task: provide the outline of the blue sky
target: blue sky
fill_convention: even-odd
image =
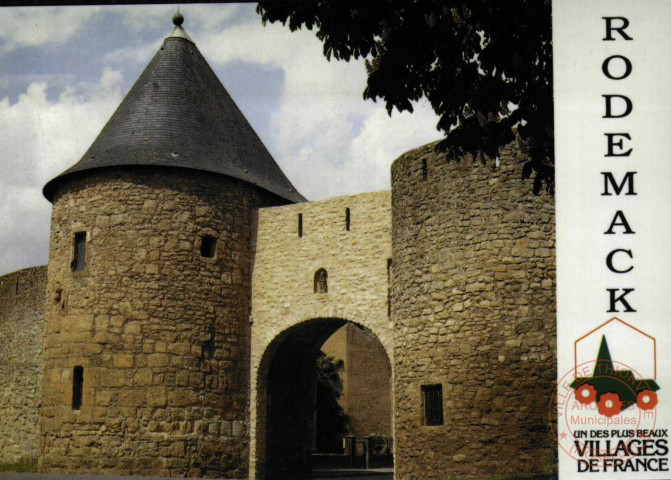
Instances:
[[[41,186],[79,160],[172,29],[173,6],[148,6],[0,8],[0,152],[0,274],[47,262],[51,204],[41,196]],[[185,18],[184,27],[288,177],[309,200],[390,188],[389,169],[392,161],[406,151],[441,137],[435,126],[438,120],[426,102],[418,103],[414,114],[394,112],[389,118],[382,102],[362,101],[366,75],[363,62],[329,62],[322,55],[322,45],[311,31],[292,32],[280,25],[263,26],[253,4],[183,5],[180,10]]]

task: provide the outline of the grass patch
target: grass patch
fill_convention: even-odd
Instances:
[[[37,473],[37,463],[0,463],[0,472],[19,473]]]

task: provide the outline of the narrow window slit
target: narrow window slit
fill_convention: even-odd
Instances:
[[[349,231],[350,231],[350,218],[351,220],[350,212],[350,208],[346,208],[345,216],[346,226],[346,230]]]
[[[73,385],[72,408],[74,410],[78,410],[82,407],[83,389],[83,366],[76,366],[73,370]]]
[[[76,272],[80,272],[85,270],[86,264],[86,232],[78,232],[74,234],[73,251],[73,259],[71,265],[71,271]]]
[[[387,280],[388,284],[387,299],[387,311],[388,317],[391,317],[391,283],[392,263],[392,259],[387,259]]]
[[[422,179],[425,180],[428,178],[428,170],[427,161],[428,160],[424,159],[422,161]]]
[[[298,216],[298,236],[301,237],[303,236],[303,218],[302,213],[299,213]]]

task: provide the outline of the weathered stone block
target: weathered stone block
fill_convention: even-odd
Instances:
[[[165,407],[167,403],[167,393],[165,387],[152,387],[147,389],[147,405],[154,407]]]
[[[134,354],[115,354],[113,357],[113,363],[114,367],[119,368],[133,368],[133,362]]]
[[[151,354],[147,356],[147,360],[148,366],[153,368],[158,367],[167,367],[170,363],[170,355],[166,354],[156,353],[155,354]]]
[[[127,389],[120,392],[118,396],[118,404],[123,407],[136,407],[140,406],[145,405],[147,397],[146,391],[143,389]]]

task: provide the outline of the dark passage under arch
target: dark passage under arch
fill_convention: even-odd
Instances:
[[[314,319],[290,328],[273,341],[264,355],[265,368],[259,370],[259,395],[265,396],[265,412],[260,412],[257,434],[264,437],[259,444],[261,450],[259,470],[266,471],[266,479],[311,478],[312,467],[324,468],[323,461],[332,461],[334,467],[350,465],[344,446],[346,435],[354,435],[349,424],[340,424],[347,421],[347,415],[340,416],[330,399],[326,398],[329,394],[317,377],[332,374],[325,370],[334,367],[332,360],[325,360],[321,347],[339,329],[350,322],[339,319]],[[366,332],[371,338],[384,350],[372,333]],[[358,441],[360,451],[364,440]],[[321,369],[318,374],[318,362]]]

